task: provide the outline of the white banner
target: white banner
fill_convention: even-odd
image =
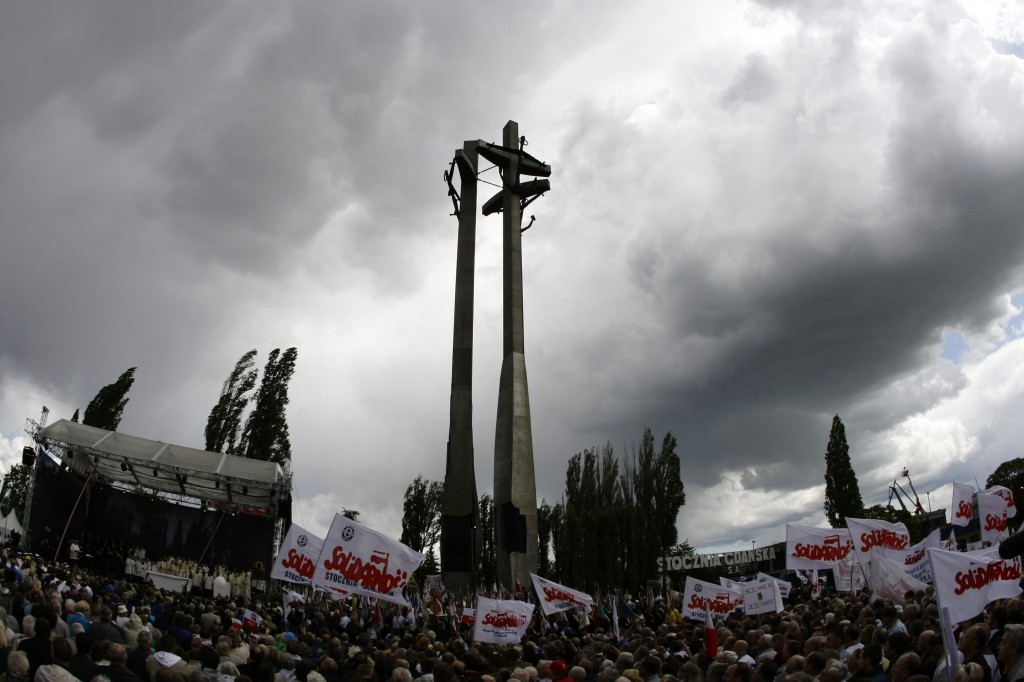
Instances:
[[[927,584],[911,576],[905,571],[902,563],[885,557],[877,550],[871,559],[870,570],[871,575],[872,599],[888,599],[896,603],[902,603],[908,591],[925,590]]]
[[[283,614],[286,620],[287,619],[292,608],[292,603],[295,602],[302,604],[304,600],[301,594],[295,592],[287,588],[283,588],[282,594],[283,604]]]
[[[402,592],[413,572],[424,561],[425,556],[401,543],[340,514],[336,514],[323,545],[323,549],[316,563],[312,580],[313,586],[329,593],[342,591],[374,597],[405,606],[410,606]]]
[[[984,492],[990,492],[998,495],[1003,498],[1006,503],[1007,509],[1007,515],[1009,519],[1015,517],[1016,511],[1015,500],[1012,491],[1005,487],[997,485],[987,488]]]
[[[885,548],[879,548],[875,550],[873,557],[882,556],[899,564],[905,572],[915,579],[924,583],[931,583],[933,579],[930,564],[926,556],[926,548],[940,548],[940,531],[937,527],[922,541],[906,550],[897,550]]]
[[[756,580],[761,581],[771,580],[777,583],[781,596],[784,599],[788,598],[793,585],[789,581],[776,578],[760,571],[757,575]]]
[[[967,526],[973,518],[973,498],[975,490],[974,486],[966,484],[960,484],[953,482],[953,495],[951,511],[952,516],[950,523],[956,526]]]
[[[865,588],[867,581],[863,570],[860,564],[851,553],[842,561],[833,566],[832,570],[837,592],[847,593],[851,592],[857,592]]]
[[[531,573],[530,575],[542,610],[545,616],[569,610],[581,610],[587,613],[593,606],[593,598],[587,594],[564,586]]]
[[[157,572],[148,571],[145,576],[145,581],[152,582],[155,588],[170,591],[185,592],[186,594],[191,591],[191,579]]]
[[[681,615],[695,620],[704,618],[705,611],[709,609],[714,615],[723,617],[742,605],[742,594],[712,583],[705,582],[688,576],[685,584],[683,607]]]
[[[869,519],[856,519],[847,517],[846,522],[855,548],[854,552],[858,559],[868,560],[871,549],[877,547],[900,550],[908,549],[910,545],[910,536],[905,524]]]
[[[532,604],[515,600],[496,600],[478,596],[475,612],[476,619],[474,624],[473,637],[474,641],[498,644],[516,644],[520,643],[530,623],[534,609]]]
[[[323,540],[293,523],[290,527],[283,541],[270,574],[270,578],[296,583],[310,583],[314,572],[316,562],[322,550]]]
[[[1005,497],[989,488],[988,490],[977,493],[978,511],[982,541],[994,546],[1009,536],[1007,529],[1009,510]]]
[[[744,613],[748,615],[754,615],[766,613],[777,613],[783,610],[782,596],[780,592],[779,583],[772,579],[744,584],[742,595]]]
[[[940,608],[948,609],[952,624],[970,619],[979,614],[988,604],[997,599],[1009,599],[1021,595],[1021,558],[1017,557],[1011,560],[1000,560],[997,549],[992,548],[971,552],[952,552],[931,548],[927,550],[934,578],[934,587]]]
[[[852,551],[854,545],[847,529],[824,528],[787,524],[786,531],[787,544],[786,555],[786,569],[803,570],[819,568],[829,568],[841,561]]]
[[[731,580],[724,577],[720,577],[719,581],[722,586],[729,590],[742,594],[745,583]]]

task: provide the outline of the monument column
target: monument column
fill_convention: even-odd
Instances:
[[[510,589],[516,581],[526,585],[537,566],[538,537],[536,489],[528,386],[525,360],[521,239],[523,205],[550,188],[547,179],[520,183],[520,175],[549,176],[551,168],[523,152],[524,139],[519,138],[517,122],[509,121],[504,128],[502,146],[479,143],[479,154],[498,166],[503,177],[502,190],[483,206],[484,215],[499,211],[503,212],[503,359],[499,383],[494,458],[494,502],[497,570],[499,581]]]
[[[442,579],[446,586],[471,588],[474,584],[473,575],[478,561],[477,494],[475,475],[472,418],[473,329],[476,213],[477,197],[477,141],[466,141],[462,150],[458,150],[446,177],[458,220],[458,230],[450,408],[450,424],[442,507],[441,543],[440,547]],[[461,193],[455,191],[452,174],[457,164],[459,172]]]

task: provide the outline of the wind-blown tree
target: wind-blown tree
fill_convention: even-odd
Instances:
[[[205,431],[205,450],[212,452],[226,452],[230,454],[238,454],[238,440],[242,425],[242,414],[252,398],[251,393],[256,384],[257,372],[255,367],[256,349],[252,349],[244,354],[237,362],[234,368],[224,383],[218,401],[210,412]]]
[[[1016,505],[1019,509],[1024,498],[1024,458],[1015,458],[1001,463],[986,480],[986,487],[1001,486],[1008,488],[1013,494]],[[1008,520],[1010,530],[1016,530],[1024,519],[1024,514],[1018,513],[1015,517]]]
[[[443,482],[426,480],[419,474],[406,489],[403,505],[402,532],[400,541],[418,552],[426,553],[434,547],[440,539],[443,495],[444,486]]]
[[[298,349],[292,347],[281,353],[280,349],[274,349],[268,357],[254,407],[246,420],[238,450],[244,457],[275,462],[283,465],[290,461],[291,455],[289,432],[285,411],[289,402],[288,385],[293,374]]]
[[[13,509],[17,518],[23,522],[27,522],[24,516],[24,509],[31,478],[32,468],[23,464],[16,464],[11,467],[0,488],[0,516],[5,516]]]
[[[825,457],[826,465],[824,510],[828,521],[833,528],[844,527],[847,515],[856,518],[863,510],[863,503],[857,478],[851,464],[844,425],[837,413],[833,419]]]
[[[77,407],[76,409],[72,416],[70,421],[77,423],[80,421],[80,411]]]
[[[496,563],[493,497],[487,493],[480,496],[478,507],[478,526],[479,538],[481,545],[480,549],[479,577],[483,584],[489,586],[495,583],[497,578]]]
[[[128,401],[127,394],[133,384],[136,367],[132,367],[122,373],[116,381],[101,388],[86,408],[81,422],[85,425],[115,431],[121,420],[123,411]]]

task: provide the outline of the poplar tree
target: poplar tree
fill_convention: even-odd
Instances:
[[[425,553],[440,540],[443,494],[444,486],[443,482],[426,480],[419,474],[407,488],[404,496],[401,541],[414,550]]]
[[[289,432],[285,411],[288,404],[288,385],[293,374],[297,353],[296,348],[292,347],[281,353],[280,349],[274,349],[270,354],[265,367],[253,410],[248,416],[242,434],[239,449],[242,455],[248,458],[275,462],[282,465],[290,461],[291,455]]]
[[[833,419],[825,457],[826,465],[824,510],[828,521],[833,528],[845,527],[847,515],[855,517],[863,512],[863,504],[856,475],[851,464],[844,425],[837,413]]]
[[[252,398],[251,391],[255,387],[257,372],[255,367],[256,349],[252,349],[244,354],[237,362],[233,370],[223,384],[219,399],[210,412],[205,431],[205,450],[212,452],[225,452],[231,454],[238,454],[238,441],[242,423],[242,414]]]
[[[128,401],[127,394],[133,384],[136,367],[131,367],[123,373],[116,381],[101,388],[86,408],[82,420],[84,425],[115,431],[121,420],[123,411]]]

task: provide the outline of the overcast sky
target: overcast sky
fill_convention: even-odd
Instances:
[[[702,550],[781,541],[785,522],[822,524],[824,457],[832,416],[841,414],[865,503],[886,502],[889,485],[907,465],[925,506],[949,507],[951,481],[983,483],[997,465],[1024,452],[1024,12],[1017,2],[779,0],[698,2],[234,2],[8,2],[0,20],[0,446],[4,472],[20,457],[26,417],[68,418],[129,366],[139,367],[120,431],[201,448],[206,418],[235,362],[248,349],[299,348],[288,413],[293,451],[297,522],[322,535],[341,507],[359,510],[366,524],[398,537],[403,492],[415,475],[443,479],[447,436],[457,226],[441,175],[465,139],[499,140],[506,120],[517,120],[531,154],[552,166],[551,191],[525,210],[537,220],[522,240],[527,357],[539,499],[559,500],[570,455],[610,443],[620,455],[632,450],[646,428],[678,437],[688,501],[678,519],[680,537]],[[477,238],[474,421],[478,490],[492,491],[495,413],[501,357],[501,231],[499,218],[480,219]]]

